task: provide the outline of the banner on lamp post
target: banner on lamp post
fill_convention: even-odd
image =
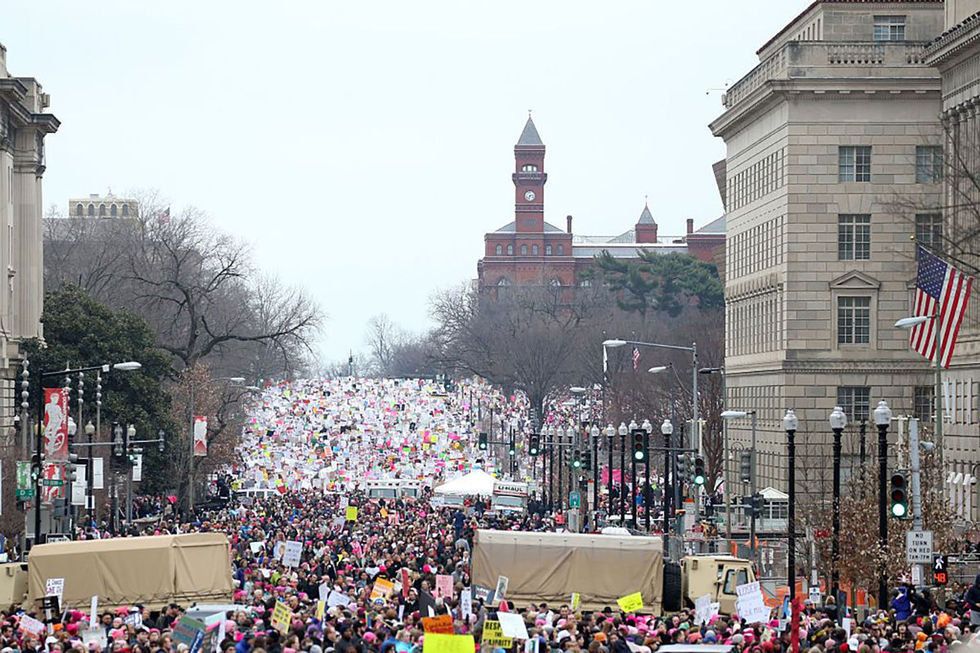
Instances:
[[[207,456],[207,416],[194,416],[193,421],[193,436],[194,440],[193,449],[195,456]]]
[[[92,459],[93,473],[93,490],[104,490],[104,459],[101,457],[95,457]]]
[[[68,460],[69,445],[68,440],[68,395],[66,390],[62,388],[44,388],[44,413],[43,417],[44,457],[47,462],[64,461]]]
[[[135,454],[134,459],[132,470],[132,482],[141,482],[142,478],[143,454]]]
[[[65,498],[65,465],[61,463],[44,463],[41,481],[41,501],[45,504],[51,504],[57,499]]]
[[[21,501],[27,500],[34,497],[34,491],[33,482],[31,476],[31,465],[30,461],[17,461],[16,466],[16,478],[17,482],[15,492],[16,500]]]

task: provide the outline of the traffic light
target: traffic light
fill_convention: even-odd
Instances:
[[[706,479],[705,460],[703,456],[697,455],[694,459],[694,471],[693,480],[696,485],[702,486],[706,483]]]
[[[695,475],[694,454],[689,454],[685,456],[686,466],[686,476],[690,481],[695,482]]]
[[[909,512],[908,484],[905,472],[897,471],[892,474],[890,485],[890,512],[893,517],[900,519],[906,518]]]
[[[677,482],[683,483],[686,479],[687,472],[686,455],[682,453],[676,455],[676,462],[675,466],[677,475]]]
[[[488,450],[488,435],[484,432],[480,432],[478,438],[478,446],[479,450],[484,451]]]
[[[751,482],[752,476],[752,453],[748,451],[745,451],[740,453],[740,482],[747,483]]]
[[[582,451],[582,470],[588,471],[592,469],[592,460],[591,451],[587,448]]]
[[[529,456],[536,456],[540,454],[540,435],[536,434],[531,434],[529,437]]]
[[[512,457],[516,455],[516,446],[514,437],[513,432],[510,437],[508,452]]]
[[[646,431],[643,429],[636,429],[631,432],[632,454],[635,461],[640,462],[644,461],[646,454]]]
[[[764,498],[761,494],[757,493],[751,497],[751,501],[752,511],[753,516],[757,518],[762,515],[764,502]]]
[[[579,470],[582,466],[581,450],[577,449],[574,449],[572,454],[571,463],[572,467]]]

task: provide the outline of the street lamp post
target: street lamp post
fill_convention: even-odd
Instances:
[[[789,586],[789,595],[791,603],[795,599],[796,585],[796,573],[795,550],[796,539],[795,530],[795,495],[796,491],[795,478],[795,465],[796,461],[795,444],[795,435],[798,428],[798,419],[792,409],[788,409],[783,419],[784,428],[787,434],[788,472],[788,546],[787,567]]]
[[[613,488],[613,474],[612,476],[614,442],[616,430],[610,422],[605,429],[606,441],[608,456],[607,479],[607,517],[612,514]]]
[[[651,479],[650,458],[650,453],[649,448],[652,431],[652,423],[647,419],[643,422],[642,427],[645,432],[643,457],[645,478],[644,483],[641,489],[641,495],[643,499],[645,518],[645,529],[648,534],[651,529],[652,495],[653,491]]]
[[[195,387],[192,379],[189,383],[189,408],[190,416],[188,478],[188,508],[189,516],[193,517],[195,498],[194,477],[195,455],[194,447],[195,409]],[[245,377],[223,377],[211,379],[205,382],[205,385],[222,382],[226,382],[232,384],[241,384],[245,382]]]
[[[887,537],[887,455],[887,434],[892,416],[892,412],[885,401],[881,400],[874,411],[874,418],[878,433],[879,481],[879,545],[882,552],[887,551],[888,542]],[[887,559],[883,554],[879,563],[879,584],[878,593],[879,609],[887,608],[888,597]]]
[[[621,527],[625,522],[625,460],[626,438],[628,429],[624,422],[621,422],[618,431],[620,438],[620,468],[619,466],[621,480],[620,481],[619,506],[619,523]]]
[[[663,514],[662,521],[663,527],[664,549],[669,558],[669,547],[671,507],[672,486],[676,481],[670,473],[672,455],[671,450],[673,427],[669,419],[665,418],[660,428],[662,434],[664,439],[664,473],[663,496]]]
[[[592,511],[594,515],[598,513],[599,509],[599,496],[600,476],[599,474],[600,464],[598,460],[598,443],[600,435],[600,429],[594,422],[590,431],[590,435],[592,451],[592,465],[593,489],[593,498]],[[597,524],[597,520],[593,519],[593,528]]]
[[[841,407],[837,405],[833,410],[829,419],[834,436],[833,449],[833,479],[832,548],[831,565],[832,563],[831,592],[836,602],[838,598],[839,586],[839,561],[840,555],[839,548],[840,544],[841,464],[842,433],[846,425],[846,416]]]
[[[751,416],[751,436],[750,459],[751,463],[750,490],[751,497],[753,504],[750,513],[750,548],[752,552],[753,561],[757,562],[756,531],[756,517],[754,507],[754,499],[756,492],[756,478],[757,474],[756,465],[756,445],[757,423],[757,414],[755,410],[748,411],[734,410],[726,410],[721,413],[722,419],[736,419]]]
[[[938,308],[936,314],[932,315],[908,317],[897,320],[894,326],[897,328],[910,329],[934,319],[933,329],[935,340],[934,349],[935,366],[934,395],[935,416],[934,425],[934,440],[939,456],[941,472],[945,474],[945,466],[943,438],[944,431],[943,416],[942,358],[941,338],[942,334],[942,316]]]
[[[635,454],[631,452],[630,458],[631,466],[630,505],[631,521],[633,529],[638,528],[637,521],[637,488],[638,484],[637,479],[637,459]],[[629,427],[630,435],[632,438],[632,433],[637,430],[638,426],[635,420],[631,420]]]

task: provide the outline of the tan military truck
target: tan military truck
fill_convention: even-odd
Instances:
[[[736,586],[756,580],[750,561],[729,556],[715,555],[687,556],[678,563],[664,562],[662,538],[616,535],[477,530],[472,556],[472,576],[474,584],[493,589],[501,577],[507,577],[505,598],[519,605],[546,602],[550,605],[568,604],[573,593],[580,594],[582,610],[600,610],[608,605],[616,610],[618,598],[640,592],[643,599],[643,612],[658,615],[693,606],[697,598],[707,595],[719,604],[721,613],[730,614],[735,610]]]

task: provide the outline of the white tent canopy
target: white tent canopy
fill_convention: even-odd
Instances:
[[[492,496],[495,478],[481,469],[476,469],[464,475],[451,480],[446,483],[435,488],[433,493],[447,495],[471,495]]]
[[[784,501],[789,499],[789,495],[786,493],[771,487],[767,487],[762,489],[760,493],[766,501]]]

